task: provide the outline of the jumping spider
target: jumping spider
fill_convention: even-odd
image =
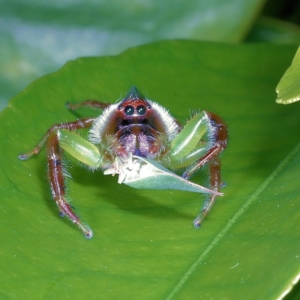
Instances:
[[[48,167],[48,174],[52,195],[59,209],[61,216],[66,216],[82,230],[86,238],[91,238],[93,234],[92,230],[79,219],[66,199],[66,194],[64,182],[64,169],[62,163],[62,149],[92,169],[103,169],[105,174],[119,174],[119,183],[124,183],[136,188],[157,189],[175,189],[208,193],[209,196],[198,216],[194,221],[194,226],[199,227],[215,202],[217,196],[221,196],[220,153],[227,147],[227,127],[222,119],[216,114],[204,111],[194,114],[184,127],[163,107],[155,102],[144,98],[134,86],[122,101],[115,104],[101,102],[94,100],[87,100],[78,104],[67,104],[68,108],[72,110],[85,106],[103,110],[99,117],[93,118],[84,118],[71,122],[53,125],[46,133],[40,142],[32,151],[19,155],[20,160],[25,160],[40,152],[41,148],[46,144]],[[210,177],[210,190],[187,180],[206,163],[209,167]],[[88,141],[78,135],[76,131],[85,128],[89,128]],[[185,169],[181,177],[168,170]]]

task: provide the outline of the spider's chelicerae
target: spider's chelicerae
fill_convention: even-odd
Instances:
[[[48,169],[48,174],[52,195],[59,209],[61,217],[66,215],[72,222],[77,224],[87,238],[91,238],[93,234],[92,230],[79,219],[66,199],[64,172],[62,161],[62,148],[91,169],[103,169],[105,174],[119,174],[119,182],[139,189],[175,189],[196,192],[208,193],[209,195],[194,223],[194,227],[199,227],[215,202],[217,196],[221,196],[220,153],[227,147],[227,127],[222,119],[216,114],[204,111],[194,114],[184,127],[163,107],[155,102],[144,98],[134,86],[123,100],[115,104],[105,103],[93,100],[87,100],[78,104],[68,104],[69,109],[74,110],[81,107],[86,106],[103,110],[97,118],[84,118],[71,122],[53,125],[46,133],[38,145],[30,152],[20,155],[20,159],[25,160],[38,153],[46,142]],[[210,189],[201,186],[189,181],[190,177],[205,164],[209,165],[210,179]],[[85,128],[90,128],[87,140],[78,135],[76,131]],[[181,177],[169,170],[185,169]]]

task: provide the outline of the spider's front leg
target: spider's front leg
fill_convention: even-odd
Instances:
[[[211,140],[211,144],[206,154],[201,158],[198,161],[193,167],[187,169],[183,175],[184,176],[190,176],[204,165],[207,163],[209,165],[210,177],[210,188],[215,191],[219,192],[222,184],[221,179],[221,166],[220,155],[223,150],[227,147],[228,138],[228,134],[227,127],[223,120],[217,115],[212,113],[207,112],[209,120],[209,135]],[[206,201],[200,213],[194,221],[194,226],[199,229],[204,219],[212,208],[216,200],[217,196],[212,194]]]
[[[73,223],[77,224],[84,234],[86,238],[92,238],[93,234],[92,230],[87,226],[82,223],[77,215],[75,214],[70,205],[66,200],[66,196],[64,172],[62,162],[62,152],[59,143],[58,132],[55,132],[48,138],[46,147],[47,151],[48,170],[48,174],[51,190],[52,196],[56,203],[58,207],[60,212],[60,216],[67,216]]]
[[[218,115],[203,111],[192,118],[186,125],[176,138],[172,141],[170,155],[172,165],[176,168],[187,167],[187,168],[181,177],[188,179],[205,164],[209,164],[210,180],[210,189],[219,193],[221,185],[221,170],[220,154],[227,146],[228,133],[226,124],[224,122]],[[216,200],[217,194],[210,194],[209,198],[206,201],[200,213],[194,221],[194,226],[198,228],[213,206]]]
[[[79,218],[72,209],[66,198],[64,171],[62,163],[62,148],[71,154],[71,155],[85,164],[93,168],[99,168],[102,163],[99,151],[95,146],[75,133],[74,130],[85,128],[89,128],[93,124],[94,118],[82,119],[73,122],[62,124],[56,124],[50,128],[37,146],[31,151],[19,156],[20,159],[25,160],[36,154],[38,154],[42,146],[46,143],[48,170],[48,175],[53,199],[54,199],[59,209],[61,216],[66,216],[82,230],[86,238],[91,238],[93,234],[92,230],[87,225],[83,224]]]

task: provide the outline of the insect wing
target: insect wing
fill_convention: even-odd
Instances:
[[[123,183],[134,188],[141,189],[173,190],[179,190],[200,193],[207,193],[222,196],[223,194],[216,191],[211,190],[187,180],[181,177],[167,169],[155,161],[140,157],[136,156],[133,156],[133,162],[140,165],[140,169],[139,172],[135,172],[133,176],[125,176]]]

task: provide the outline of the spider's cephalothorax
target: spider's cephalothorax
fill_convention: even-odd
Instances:
[[[205,217],[211,209],[217,196],[223,195],[220,192],[221,179],[219,154],[227,147],[227,127],[221,118],[215,114],[204,111],[195,114],[184,127],[163,107],[153,101],[145,99],[134,86],[123,100],[115,104],[105,103],[94,100],[88,100],[74,105],[68,104],[69,109],[74,110],[83,106],[87,106],[104,110],[98,118],[83,118],[73,122],[53,125],[47,132],[38,145],[30,152],[20,155],[20,159],[25,160],[38,153],[46,141],[49,179],[52,195],[60,211],[61,216],[66,215],[81,228],[87,238],[91,238],[93,234],[91,229],[83,224],[66,200],[66,192],[64,186],[64,172],[62,164],[62,148],[74,157],[92,169],[103,169],[105,174],[119,174],[119,183],[124,183],[136,188],[159,189],[176,189],[210,194],[194,223],[194,227],[199,227]],[[187,180],[205,164],[209,164],[210,180],[210,190]],[[90,127],[88,141],[77,134],[76,130]],[[185,169],[181,177],[168,170]]]
[[[116,156],[123,158],[127,157],[129,153],[135,155],[153,159],[159,155],[164,151],[166,146],[180,131],[180,127],[173,117],[168,113],[168,111],[153,101],[147,100],[138,92],[136,88],[132,88],[128,95],[119,103],[108,106],[104,111],[94,122],[90,130],[89,139],[92,143],[96,145],[109,154],[112,159]]]

